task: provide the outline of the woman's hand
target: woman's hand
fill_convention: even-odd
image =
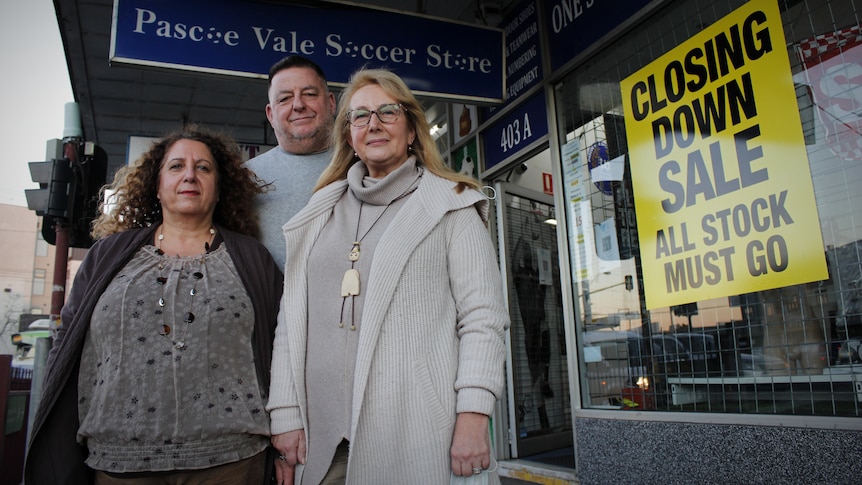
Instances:
[[[304,464],[306,456],[306,445],[305,434],[303,429],[296,430],[272,436],[271,441],[273,445],[281,455],[276,461],[276,477],[278,485],[293,485],[294,479],[295,467],[297,463]]]
[[[487,415],[476,413],[459,413],[456,421],[452,445],[450,452],[452,470],[456,476],[470,476],[474,474],[474,469],[488,469],[490,465],[490,446],[488,430],[489,419]]]

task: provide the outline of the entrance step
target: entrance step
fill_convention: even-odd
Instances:
[[[569,468],[523,460],[513,459],[498,462],[498,473],[501,478],[501,485],[526,485],[531,484],[554,485],[578,485],[577,478],[573,469]]]

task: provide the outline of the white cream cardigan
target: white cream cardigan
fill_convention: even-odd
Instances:
[[[477,191],[454,192],[454,183],[426,172],[419,187],[396,215],[379,242],[375,253],[388,255],[373,260],[363,312],[355,373],[348,473],[348,484],[423,483],[448,483],[450,466],[449,451],[457,412],[476,412],[490,415],[504,385],[504,333],[509,325],[496,254],[485,224],[489,202]],[[347,184],[341,180],[318,191],[304,208],[284,226],[287,248],[285,283],[273,353],[272,380],[269,403],[273,435],[307,427],[305,408],[306,386],[326,383],[305,383],[307,290],[306,281],[308,254]],[[297,484],[303,469],[297,468]]]

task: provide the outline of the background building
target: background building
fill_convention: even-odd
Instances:
[[[0,261],[0,329],[0,354],[13,354],[13,349],[10,338],[12,334],[25,329],[27,323],[39,315],[46,317],[50,315],[55,261],[55,247],[47,243],[41,236],[41,218],[25,207],[4,204],[0,204],[0,254],[4,254]],[[81,249],[71,249],[66,286],[67,292],[84,253]]]
[[[24,207],[9,205],[0,205],[0,253],[4,254],[0,262],[0,286],[3,290],[0,294],[0,326],[3,330],[0,334],[0,353],[11,354],[13,350],[10,339],[11,334],[19,330],[20,315],[28,313],[41,313],[48,314],[50,310],[50,282],[47,276],[51,274],[52,262],[47,262],[53,253],[48,244],[39,238],[39,219],[33,212]]]

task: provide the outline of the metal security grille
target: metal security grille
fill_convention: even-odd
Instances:
[[[563,325],[556,227],[546,222],[554,217],[554,209],[551,205],[506,193],[503,199],[505,206],[505,233],[508,256],[509,292],[514,390],[518,438],[526,438],[571,429],[571,404],[569,396],[565,331]]]

